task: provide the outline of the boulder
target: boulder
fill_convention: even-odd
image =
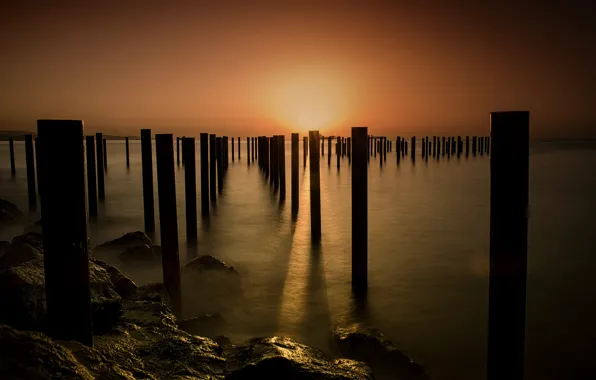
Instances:
[[[41,251],[43,250],[43,237],[41,232],[27,232],[23,234],[15,237],[14,237],[11,243],[12,245],[19,244],[28,244],[32,246]]]
[[[35,247],[29,244],[25,243],[16,243],[5,245],[3,248],[3,252],[0,256],[0,270],[6,269],[10,267],[17,266],[28,261],[42,258],[42,251]]]
[[[212,339],[222,347],[232,345],[232,342],[230,338],[224,335],[216,336],[216,337]]]
[[[242,379],[329,379],[335,380],[346,379],[373,379],[372,370],[363,363],[346,359],[332,359],[319,350],[298,343],[289,338],[273,337],[252,339],[245,343],[234,347],[225,348],[225,356],[227,360],[227,380]]]
[[[23,213],[19,210],[17,206],[9,201],[0,198],[0,223],[8,223],[16,221],[23,217]]]
[[[115,291],[123,298],[128,297],[136,293],[138,287],[131,279],[119,270],[113,266],[105,262],[95,259],[91,259],[92,262],[106,270],[108,272],[111,281],[114,286]]]
[[[39,331],[45,331],[46,325],[46,301],[43,257],[39,255],[33,259],[5,269],[0,271],[0,323],[5,323],[20,329]],[[110,329],[119,318],[122,313],[122,299],[116,291],[106,270],[93,262],[89,262],[93,325],[95,334],[101,334]]]
[[[193,335],[205,336],[213,339],[214,338],[221,335],[226,331],[227,325],[226,320],[218,313],[213,314],[205,314],[195,317],[179,321],[178,322],[179,328]]]
[[[192,260],[182,267],[182,273],[198,273],[203,272],[210,271],[233,275],[238,277],[238,273],[235,268],[212,256],[208,255],[205,255]]]
[[[137,246],[149,245],[153,244],[152,240],[144,233],[140,231],[136,231],[134,232],[130,232],[116,239],[101,244],[94,248],[95,251],[100,251],[111,250],[121,252],[127,248]]]
[[[382,379],[392,379],[397,378],[407,380],[428,380],[431,378],[426,372],[423,367],[417,364],[409,357],[403,353],[390,341],[386,339],[382,332],[375,329],[364,328],[359,325],[353,325],[348,327],[337,327],[333,332],[332,341],[332,345],[340,356],[364,362],[372,368],[375,374],[375,378]]]
[[[148,264],[161,263],[161,247],[158,245],[152,245],[142,245],[129,247],[123,252],[118,255],[118,259],[125,265]]]

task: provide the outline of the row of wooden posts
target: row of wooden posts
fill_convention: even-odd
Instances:
[[[527,228],[529,141],[529,111],[491,113],[490,264],[488,355],[488,379],[523,379],[526,277],[527,269]],[[88,345],[93,344],[89,279],[84,146],[82,121],[58,120],[38,120],[39,175],[48,319],[48,334],[56,339],[76,340]],[[155,138],[162,251],[163,281],[172,301],[173,312],[178,316],[182,312],[176,205],[174,146],[173,134],[157,134]],[[351,146],[352,194],[352,287],[357,294],[365,294],[368,284],[368,163],[371,153],[370,139],[366,127],[354,127],[349,142]],[[252,140],[251,162],[256,157],[263,172],[282,195],[285,190],[284,136],[266,137],[262,136]],[[219,191],[227,163],[227,138],[202,133],[200,137],[201,157],[201,189],[214,197],[214,169],[216,165]],[[314,245],[321,241],[321,215],[319,151],[322,147],[318,131],[310,131],[308,139],[303,140],[305,152],[310,151],[310,195],[311,235]],[[154,228],[154,222],[147,211],[152,209],[153,192],[147,190],[152,182],[151,131],[144,128],[141,132],[146,228]],[[192,188],[194,180],[194,138],[183,138],[182,145],[188,205],[197,200]],[[103,139],[98,138],[93,145],[93,135],[86,138],[89,166],[93,160],[93,148],[97,146],[98,182],[104,169],[105,159]],[[297,207],[298,134],[292,134],[292,198]],[[25,144],[31,146],[32,140],[28,137]]]

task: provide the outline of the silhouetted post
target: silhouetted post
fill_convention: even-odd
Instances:
[[[278,135],[278,159],[280,190],[280,202],[283,202],[285,200],[286,192],[286,186],[285,163],[285,135]]]
[[[210,171],[210,198],[212,202],[215,202],[217,197],[216,192],[216,171],[217,159],[216,155],[217,149],[217,142],[215,134],[210,134],[209,137]],[[250,159],[247,160],[250,162]]]
[[[473,156],[476,156],[477,146],[477,136],[473,136],[472,141],[472,152]]]
[[[380,168],[384,167],[383,166],[383,153],[382,148],[379,152],[379,156]],[[377,141],[377,150],[379,150],[381,143],[383,140],[382,138],[378,138]]]
[[[298,184],[299,176],[299,166],[298,162],[299,150],[299,133],[291,133],[291,174],[292,210],[292,215],[296,217],[299,203],[299,188]]]
[[[414,162],[415,158],[416,142],[416,138],[415,136],[411,138],[411,158]]]
[[[15,159],[14,152],[14,141],[12,137],[10,137],[9,140],[10,161],[11,169],[11,176],[15,177],[16,173]]]
[[[378,149],[378,141],[376,137],[373,137],[373,157],[377,158],[376,157]]]
[[[367,166],[367,127],[352,127],[353,152],[352,175],[352,285],[354,291],[364,291],[367,286],[367,267],[368,245],[368,194],[367,185],[368,181]]]
[[[347,145],[346,149],[346,153],[348,158],[348,164],[351,165],[351,148],[352,150],[351,143],[351,137],[348,137],[346,140],[346,145]]]
[[[264,167],[265,165],[265,174],[266,178],[270,178],[271,176],[271,164],[269,152],[270,150],[270,138],[268,137],[264,137],[263,140],[264,140],[263,157],[265,162]]]
[[[307,159],[308,153],[308,138],[309,137],[305,136],[303,138],[303,164],[305,168],[306,166]]]
[[[254,144],[255,146],[255,141],[254,137],[252,138],[250,139],[252,139],[251,152],[252,157],[251,158],[251,162],[254,162],[254,156],[255,148]]]
[[[469,136],[466,136],[465,149],[465,154],[467,158],[469,155],[470,141]]]
[[[231,140],[232,152],[232,162],[236,161],[235,160],[235,150],[234,143],[234,139],[232,136]]]
[[[274,156],[274,136],[267,138],[268,142],[268,151],[267,153],[269,161],[269,181],[270,185],[273,185],[274,183],[276,172]]]
[[[222,143],[223,145],[222,137],[216,137],[215,148],[217,168],[217,189],[219,194],[221,194],[223,190],[223,163],[222,152],[223,148]]]
[[[104,137],[103,142],[103,161],[104,171],[106,172],[108,171],[107,158],[107,141]]]
[[[319,145],[319,131],[309,131],[310,159],[310,200],[311,234],[312,241],[316,243],[320,242],[321,236],[321,209],[320,184]]]
[[[325,156],[325,149],[324,145],[325,141],[325,137],[321,136],[321,155],[324,156]],[[310,134],[309,135],[310,137]]]
[[[36,179],[35,170],[34,150],[33,143],[33,137],[30,133],[25,136],[26,163],[26,164],[28,191],[29,207],[31,211],[37,211]]]
[[[180,137],[176,137],[176,153],[177,165],[180,166]]]
[[[179,318],[181,317],[181,287],[179,253],[176,195],[174,165],[173,134],[156,134],[156,155],[158,196],[162,258],[163,282],[166,290],[171,300],[172,310],[173,314]]]
[[[421,147],[421,152],[423,159],[426,155],[426,142],[425,138],[422,138]]]
[[[462,152],[462,140],[461,136],[458,136],[457,139],[457,157],[459,158]]]
[[[228,153],[228,138],[227,136],[223,136],[222,141],[222,148],[221,155],[222,157],[223,171],[224,175],[227,172],[229,156]]]
[[[448,158],[450,158],[452,149],[451,148],[451,139],[452,138],[448,137],[446,142],[446,146],[447,154]]]
[[[451,140],[451,145],[452,155],[455,155],[456,153],[456,142],[455,137],[452,137]]]
[[[97,187],[96,180],[95,145],[94,135],[86,136],[86,145],[87,183],[88,193],[89,215],[92,217],[96,217],[98,213]]]
[[[383,144],[383,160],[386,161],[387,155],[387,146],[388,146],[387,142],[387,138],[385,137],[382,138]]]
[[[487,137],[486,151],[487,155],[490,154],[491,138],[492,137]]]
[[[184,138],[182,141],[182,154],[183,156],[185,176],[185,194],[186,216],[186,224],[187,242],[196,243],[197,239],[197,227],[196,174],[195,138]]]
[[[37,120],[38,135],[42,143],[40,149],[42,170],[43,198],[41,206],[44,269],[47,313],[47,331],[50,338],[62,340],[74,340],[89,346],[93,346],[93,341],[88,253],[84,152],[83,139],[83,122],[74,120]]]
[[[141,129],[141,145],[142,167],[143,194],[144,214],[144,219],[145,231],[150,232],[155,232],[155,226],[154,198],[153,187],[152,144],[151,129]],[[101,172],[98,166],[98,180]],[[98,155],[98,161],[100,156]]]
[[[397,164],[399,164],[401,156],[403,153],[403,143],[400,136],[397,136],[396,141],[396,156]]]
[[[487,380],[507,379],[522,380],[524,376],[525,319],[526,299],[528,210],[529,172],[529,111],[516,111],[514,112],[494,112],[490,114],[490,125],[493,148],[490,162],[491,178],[490,205],[490,268],[489,291],[489,315]]]
[[[239,136],[237,139],[238,158],[238,161],[242,160],[241,159],[241,139]]]
[[[201,183],[201,213],[203,217],[209,217],[209,147],[209,137],[208,133],[200,133],[200,157],[201,175],[200,179]]]
[[[404,145],[405,155],[409,154],[408,153],[408,141],[404,141]]]
[[[332,150],[332,140],[329,136],[327,139],[328,151],[328,166],[330,167],[331,162]]]
[[[246,138],[247,150],[247,162],[249,166],[250,164],[250,137],[248,137]]]
[[[41,172],[43,168],[40,165],[40,158],[41,160],[40,153],[41,145],[39,137],[38,136],[34,138],[35,158],[36,177],[37,185],[37,193],[41,199],[42,195]]]
[[[126,163],[127,169],[130,165],[129,146],[129,137],[125,137],[125,143],[126,159]]]
[[[336,152],[337,168],[338,172],[340,170],[340,166],[341,150],[341,137],[337,137],[336,140]]]
[[[104,147],[103,141],[104,141],[102,133],[96,133],[96,156],[97,172],[97,176],[98,196],[99,200],[105,200],[105,193],[104,168],[105,164]]]

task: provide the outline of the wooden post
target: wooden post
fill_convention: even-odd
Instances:
[[[321,155],[324,156],[325,156],[325,147],[324,145],[325,141],[325,137],[321,136]],[[309,133],[309,138],[310,136],[310,131]]]
[[[162,258],[163,282],[171,301],[171,308],[174,315],[179,318],[181,317],[181,287],[179,253],[178,232],[174,165],[173,134],[156,134],[156,155],[158,196]]]
[[[125,137],[125,142],[126,160],[126,164],[127,168],[130,167],[130,163],[129,148],[129,137]]]
[[[459,158],[462,152],[462,140],[461,136],[458,136],[457,139],[457,157]]]
[[[180,137],[176,137],[176,153],[177,165],[180,166]]]
[[[104,170],[107,174],[108,169],[107,158],[107,141],[104,137],[103,142],[103,154],[104,166]]]
[[[144,219],[145,231],[150,232],[155,232],[155,227],[154,196],[153,189],[153,169],[152,144],[151,129],[141,129],[141,145],[142,167],[143,196],[144,212]],[[101,172],[100,168],[98,166],[98,180]],[[98,155],[98,161],[100,156]]]
[[[187,137],[182,140],[182,151],[184,164],[185,178],[185,193],[186,215],[186,227],[187,241],[191,243],[197,243],[197,209],[196,172],[195,139]]]
[[[354,291],[361,292],[365,290],[367,286],[367,267],[368,245],[368,192],[367,185],[368,181],[367,166],[367,127],[352,127],[353,152],[352,175],[352,285]]]
[[[228,138],[227,136],[223,136],[222,141],[222,152],[221,150],[222,156],[223,172],[225,176],[226,171],[227,172],[229,156],[228,153]]]
[[[33,143],[33,137],[30,133],[25,136],[26,163],[27,178],[29,207],[31,211],[37,211],[36,179],[35,170],[34,150]]]
[[[96,133],[96,155],[97,175],[98,197],[100,201],[105,199],[105,183],[104,178],[105,174],[105,162],[103,137],[102,133]]]
[[[247,162],[250,167],[250,137],[248,137],[246,138],[247,150]]]
[[[209,183],[210,187],[210,198],[212,202],[215,202],[217,197],[216,186],[216,175],[217,169],[216,171],[217,161],[217,142],[215,134],[209,134],[209,152],[210,158],[209,162],[210,168],[210,179]]]
[[[338,172],[340,170],[340,166],[341,150],[341,137],[338,136],[336,139],[336,152],[337,168]]]
[[[95,144],[95,140],[93,135],[89,136],[86,136],[86,145],[87,183],[88,193],[89,215],[92,217],[96,217],[98,213],[97,186],[96,179]]]
[[[451,154],[451,139],[449,136],[446,141],[446,143],[447,157],[450,158]]]
[[[472,152],[473,156],[476,156],[477,146],[477,136],[473,136],[472,141]]]
[[[201,184],[201,213],[204,218],[209,216],[209,133],[200,133],[200,155],[201,177],[200,176]]]
[[[241,139],[239,136],[237,139],[238,161],[241,161]]]
[[[11,175],[13,178],[16,174],[15,158],[14,151],[14,140],[11,136],[9,139],[10,163],[11,169]]]
[[[397,164],[401,163],[400,162],[401,155],[403,154],[403,143],[400,136],[397,136],[396,141],[396,156]]]
[[[41,141],[41,153],[43,196],[41,207],[44,269],[47,315],[47,331],[49,336],[57,340],[74,340],[91,347],[93,343],[87,228],[83,134],[83,122],[74,120],[37,120],[38,134]]]
[[[223,146],[223,141],[222,137],[216,137],[216,147],[215,151],[216,155],[217,171],[217,185],[218,193],[221,194],[223,190],[223,172],[224,168],[223,161],[223,152],[222,154]]]
[[[234,139],[232,136],[231,140],[232,154],[232,162],[236,161],[235,160],[235,150],[234,143]]]
[[[251,162],[254,162],[255,150],[255,140],[253,136],[251,139],[252,140],[251,149]]]
[[[469,136],[466,136],[465,149],[465,154],[467,158],[469,155],[470,141]]]
[[[40,149],[43,149],[39,146],[41,145],[38,135],[34,138],[35,158],[36,177],[37,187],[37,193],[41,200],[42,194],[42,187],[41,180],[42,175],[41,171],[44,169],[40,166],[40,159],[41,161],[40,153]]]
[[[415,161],[415,157],[416,143],[416,138],[415,136],[411,138],[411,157],[412,161]]]
[[[491,178],[490,207],[490,268],[489,291],[489,314],[487,380],[507,379],[522,380],[524,376],[525,319],[526,300],[528,209],[529,175],[529,111],[517,111],[515,112],[494,112],[490,114],[490,125],[493,148],[490,162]]]
[[[331,163],[332,151],[332,139],[333,138],[327,137],[327,141],[328,155],[328,165],[330,168]]]
[[[348,137],[346,140],[346,151],[348,159],[348,164],[351,165],[351,148],[352,150],[351,143],[351,137]]]
[[[310,206],[311,228],[311,238],[314,243],[320,242],[321,238],[321,208],[320,185],[319,143],[319,131],[309,131],[309,136],[310,156],[309,154],[310,168]]]
[[[299,150],[299,133],[291,133],[291,178],[292,214],[294,217],[297,215],[299,203],[299,188],[298,184],[299,178],[299,166],[298,162]]]
[[[491,138],[489,137],[487,137],[486,152],[488,156],[490,154]]]
[[[445,140],[445,136],[443,136],[442,139],[442,156],[445,156],[446,144]]]
[[[303,138],[303,164],[305,168],[306,166],[307,159],[308,153],[308,138],[309,137],[305,136]]]
[[[423,159],[426,155],[426,141],[424,137],[422,139],[421,150],[421,152]]]
[[[278,135],[278,164],[279,168],[280,196],[280,202],[283,202],[285,200],[286,192],[285,157],[285,135]]]

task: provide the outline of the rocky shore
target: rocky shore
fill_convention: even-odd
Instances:
[[[94,336],[93,348],[73,341],[54,341],[46,335],[46,318],[42,239],[38,228],[30,225],[24,234],[13,238],[11,242],[0,242],[0,379],[334,379],[430,379],[424,369],[401,352],[379,332],[357,326],[338,327],[329,333],[335,352],[333,356],[285,337],[258,337],[234,345],[225,334],[225,318],[218,314],[204,314],[178,321],[171,312],[162,284],[156,283],[139,286],[120,270],[97,258],[114,254],[124,263],[140,266],[144,261],[160,261],[160,249],[143,232],[134,232],[94,248],[89,260]],[[213,281],[214,276],[225,276],[227,287],[242,288],[241,280],[234,268],[211,256],[200,256],[182,268],[183,281]],[[16,211],[8,206],[9,211],[3,213],[8,219]]]

